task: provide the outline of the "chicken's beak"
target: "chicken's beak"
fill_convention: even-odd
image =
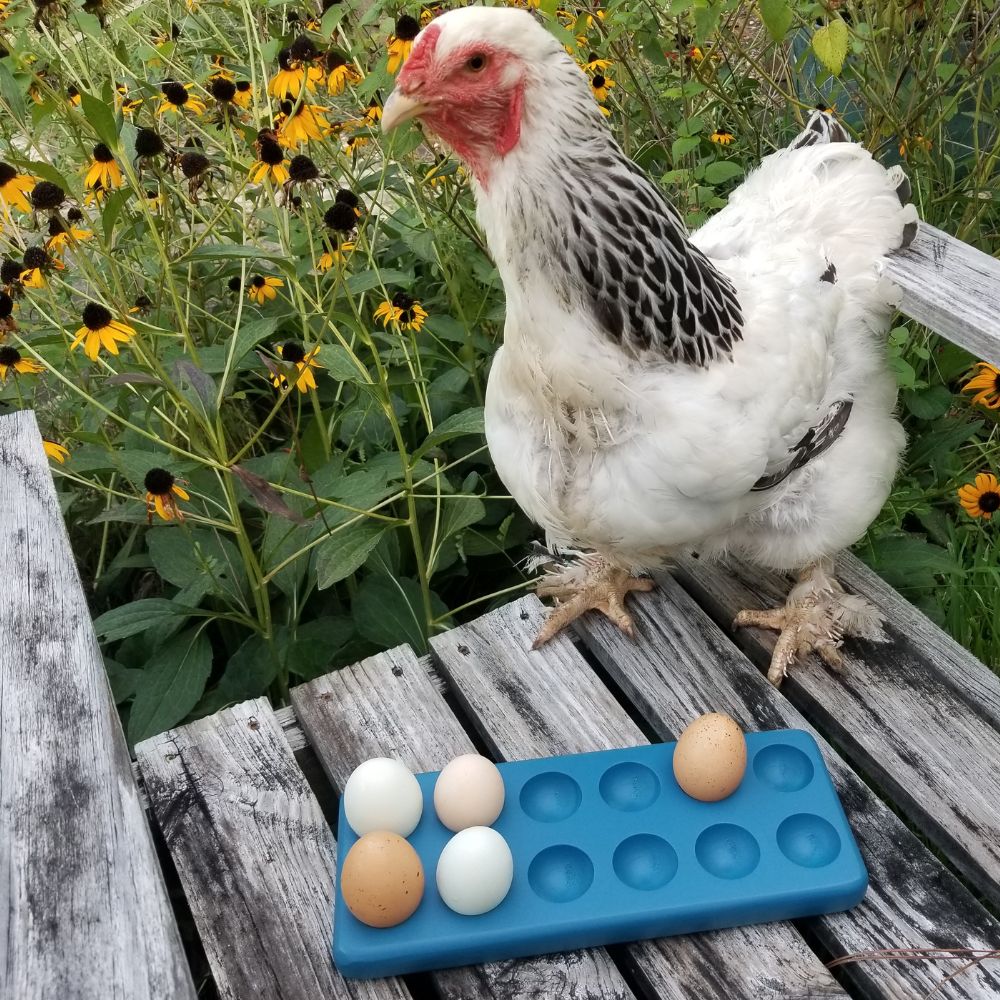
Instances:
[[[399,125],[418,116],[427,110],[428,105],[404,94],[397,88],[390,95],[383,108],[381,123],[383,132],[387,133]]]

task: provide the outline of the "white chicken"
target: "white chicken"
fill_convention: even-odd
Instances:
[[[889,493],[904,442],[882,340],[892,309],[894,288],[879,276],[884,256],[914,238],[917,218],[903,171],[883,168],[826,113],[816,112],[792,146],[769,155],[715,216],[692,235],[658,188],[622,153],[591,93],[588,79],[553,36],[525,10],[467,7],[437,17],[419,36],[383,112],[384,130],[417,116],[466,163],[472,178],[479,220],[503,281],[507,305],[504,339],[491,368],[486,403],[486,436],[499,475],[523,510],[545,530],[549,548],[586,550],[579,563],[544,580],[538,591],[560,601],[537,640],[543,642],[584,611],[597,608],[630,632],[625,594],[653,586],[640,574],[693,547],[705,555],[733,553],[772,569],[800,571],[785,608],[741,613],[737,622],[780,630],[769,675],[778,684],[795,657],[814,650],[835,666],[844,634],[881,638],[880,615],[866,601],[844,592],[832,575],[833,555],[862,536]]]

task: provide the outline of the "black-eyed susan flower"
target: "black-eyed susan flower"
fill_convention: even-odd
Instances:
[[[328,92],[332,95],[340,95],[348,84],[356,85],[362,81],[363,77],[353,64],[349,63],[342,53],[335,50],[329,50],[324,57],[324,66],[327,77],[326,83]]]
[[[605,102],[608,98],[610,90],[616,86],[615,82],[603,73],[597,73],[592,76],[590,80],[592,92],[597,101],[601,103]]]
[[[49,458],[64,465],[70,454],[69,450],[65,446],[44,437],[42,442],[44,452]]]
[[[177,161],[183,175],[190,180],[198,179],[210,169],[212,163],[207,156],[197,150],[190,150],[183,153]]]
[[[19,173],[15,167],[5,162],[0,162],[0,200],[6,210],[13,206],[26,214],[32,210],[28,197],[37,183],[37,179],[29,175]]]
[[[147,316],[152,307],[152,302],[146,294],[139,294],[134,301],[133,305],[128,309],[129,315],[136,315]]]
[[[163,198],[159,190],[151,188],[144,191],[145,199],[148,210],[152,214],[158,214],[162,208]]]
[[[321,67],[308,65],[310,61],[316,57],[317,53],[314,45],[307,37],[301,36],[291,47],[280,50],[278,54],[279,69],[268,84],[268,93],[279,100],[297,100],[303,89],[311,89],[324,78],[324,72]]]
[[[69,104],[73,106],[79,106],[81,102],[81,98],[79,90],[75,86],[71,85],[66,89],[66,99]]]
[[[304,154],[298,154],[291,158],[288,169],[289,184],[301,184],[318,179],[320,175],[319,171],[312,159]]]
[[[962,391],[976,393],[972,400],[972,404],[978,404],[993,410],[1000,409],[1000,369],[991,364],[984,362],[980,362],[975,365],[976,372],[963,386]]]
[[[388,62],[388,73],[393,74],[397,73],[410,54],[415,39],[421,28],[420,23],[413,17],[407,14],[402,14],[397,20],[393,35],[387,40]]]
[[[359,134],[350,137],[345,141],[343,149],[346,154],[351,155],[370,143],[370,137]]]
[[[44,365],[30,358],[23,358],[18,349],[11,345],[0,345],[0,382],[5,383],[10,372],[18,374],[37,374],[45,370]]]
[[[233,103],[239,108],[248,109],[253,102],[253,84],[248,80],[236,80],[236,95],[233,99]]]
[[[66,193],[58,184],[43,179],[35,185],[31,192],[30,199],[32,207],[39,211],[55,211],[66,201]]]
[[[422,8],[419,19],[421,28],[425,27],[435,18],[439,16],[444,12],[444,8],[442,4],[432,4]]]
[[[974,483],[964,485],[958,489],[958,495],[960,504],[971,517],[990,520],[1000,507],[1000,483],[995,475],[988,473],[980,473],[975,478]]]
[[[20,276],[24,269],[22,261],[15,258],[4,258],[0,264],[0,284],[13,295],[17,295],[21,294]]]
[[[315,360],[321,347],[317,346],[307,352],[301,343],[294,341],[288,341],[278,347],[277,352],[282,361],[290,365],[294,365],[297,373],[294,377],[294,386],[299,392],[304,394],[318,387],[312,370],[324,367]],[[287,387],[290,377],[283,373],[278,373],[272,376],[272,383],[276,388],[283,389]]]
[[[604,72],[612,66],[612,61],[601,57],[596,52],[590,51],[585,61],[581,63],[582,68],[589,74]]]
[[[321,139],[330,133],[332,129],[326,117],[326,109],[318,105],[300,104],[296,107],[287,101],[282,103],[277,130],[278,143],[283,147],[293,149],[310,141]]]
[[[72,223],[67,227],[57,215],[49,219],[48,230],[49,236],[44,245],[46,251],[55,255],[61,254],[67,247],[77,242],[81,242],[91,239],[93,234],[91,230],[86,230],[75,227]]]
[[[251,169],[250,178],[251,183],[259,183],[268,178],[276,185],[281,185],[288,181],[289,177],[288,167],[289,163],[285,156],[285,151],[277,140],[273,131],[265,130],[259,133],[255,144],[258,158]]]
[[[733,143],[735,139],[735,135],[727,129],[719,128],[712,132],[709,137],[710,141],[718,145],[727,146]]]
[[[417,331],[421,329],[428,315],[420,303],[411,296],[404,292],[398,292],[389,300],[382,302],[374,312],[375,319],[380,319],[384,327],[388,327],[390,323],[402,329]]]
[[[247,284],[247,292],[249,299],[258,305],[263,305],[268,301],[276,299],[277,295],[277,289],[284,286],[284,280],[273,276],[254,275]]]
[[[102,204],[105,198],[109,194],[109,190],[104,186],[103,182],[99,180],[95,185],[88,190],[84,200],[84,205],[90,205],[95,202],[98,204]]]
[[[13,313],[15,305],[13,297],[7,291],[0,291],[0,340],[9,332],[16,329],[17,325],[13,318]]]
[[[340,265],[346,262],[347,255],[355,249],[355,242],[348,240],[343,242],[335,231],[323,234],[324,251],[317,264],[318,270],[325,273],[336,264]]]
[[[161,102],[156,114],[161,115],[168,112],[175,114],[186,112],[199,115],[205,111],[205,104],[200,98],[191,95],[189,91],[193,84],[186,84],[175,81],[166,81],[161,86]]]
[[[207,80],[212,81],[220,79],[225,79],[230,81],[234,80],[235,74],[226,67],[224,55],[217,54],[212,56],[210,74]]]
[[[331,229],[343,233],[349,233],[356,227],[359,217],[358,210],[347,201],[336,200],[324,213],[324,224]]]
[[[154,513],[164,520],[183,520],[183,514],[177,503],[178,500],[189,501],[190,497],[186,490],[179,485],[175,477],[167,470],[157,467],[149,470],[144,477],[144,484],[146,491],[147,519],[151,524]]]
[[[237,92],[237,88],[235,83],[230,77],[219,76],[210,79],[208,87],[209,92],[213,98],[217,101],[220,106],[225,106],[234,102]]]
[[[99,183],[106,191],[122,186],[122,176],[121,171],[109,147],[103,143],[98,143],[93,149],[93,160],[86,174],[84,183],[87,188],[95,188]]]
[[[160,135],[153,128],[143,127],[137,130],[135,141],[136,157],[140,159],[148,159],[165,153],[165,145]]]
[[[19,280],[23,286],[33,288],[46,288],[46,274],[53,267],[62,269],[63,265],[57,258],[53,257],[41,246],[34,246],[27,249],[24,254]]]
[[[911,149],[915,149],[927,154],[932,150],[933,144],[932,140],[922,135],[914,135],[908,140],[904,138],[901,142],[899,148],[899,155],[905,159]]]
[[[116,86],[115,95],[115,100],[117,105],[124,115],[128,116],[133,114],[144,102],[142,98],[130,98],[127,84],[121,83]]]
[[[69,349],[74,350],[82,344],[86,356],[92,361],[97,359],[102,347],[114,356],[119,354],[119,344],[128,343],[136,334],[135,328],[113,318],[111,311],[99,303],[90,302],[84,308],[81,316],[83,324],[77,331]]]
[[[383,111],[382,107],[376,99],[372,99],[365,111],[360,121],[361,124],[373,127],[378,124],[382,117]]]

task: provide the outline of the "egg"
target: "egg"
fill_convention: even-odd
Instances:
[[[340,886],[344,904],[358,920],[373,928],[385,928],[398,925],[410,917],[420,904],[424,890],[424,871],[417,851],[402,837],[389,831],[374,831],[361,836],[350,849],[342,865],[340,876]]]
[[[434,804],[439,820],[449,829],[456,832],[474,826],[490,826],[495,822],[503,809],[505,794],[503,779],[496,765],[483,756],[476,754],[467,754],[454,758],[440,773],[434,786]]]
[[[352,830],[359,836],[375,831],[389,831],[404,837],[409,836],[419,823],[423,808],[423,795],[416,778],[399,760],[385,758],[373,758],[362,763],[351,774],[345,786],[343,795],[345,816]]]
[[[747,758],[746,742],[743,732],[733,719],[724,714],[710,713],[699,717],[686,728],[677,742],[673,758],[673,771],[678,784],[687,794],[696,799],[707,802],[719,801],[731,795],[739,786],[745,773]]]
[[[509,846],[501,834],[489,827],[478,826],[461,830],[447,842],[439,858],[436,874],[436,881],[439,894],[448,907],[459,914],[471,916],[485,913],[496,907],[508,894],[513,878],[513,859]]]

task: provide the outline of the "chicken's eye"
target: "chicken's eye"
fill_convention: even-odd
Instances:
[[[486,65],[486,55],[478,53],[470,57],[466,62],[466,66],[470,71],[478,73],[482,71]]]

